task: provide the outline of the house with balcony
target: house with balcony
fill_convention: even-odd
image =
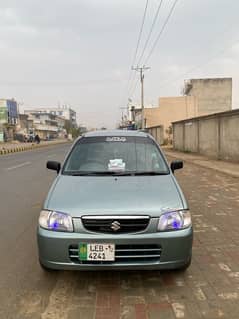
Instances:
[[[25,114],[35,113],[44,114],[51,114],[63,119],[68,122],[70,127],[76,128],[77,126],[76,117],[76,113],[71,107],[67,106],[62,106],[60,107],[39,107],[27,110],[25,110]]]
[[[32,121],[33,122],[33,126],[34,134],[38,134],[41,139],[57,138],[59,135],[59,129],[62,129],[58,127],[58,121],[57,116],[49,113],[30,113],[26,110],[25,115],[27,112],[28,116],[28,121]]]

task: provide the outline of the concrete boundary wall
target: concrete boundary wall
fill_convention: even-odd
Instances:
[[[163,126],[153,126],[155,127],[151,127],[147,128],[148,133],[150,133],[158,143],[158,144],[162,145],[164,142],[164,130]]]
[[[212,158],[239,162],[239,109],[230,111],[213,114],[175,122],[173,124],[173,145],[175,150],[198,153]]]

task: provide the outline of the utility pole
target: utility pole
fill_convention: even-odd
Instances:
[[[150,67],[146,67],[145,66],[141,67],[132,67],[132,71],[133,70],[140,72],[141,91],[141,109],[142,115],[141,124],[141,128],[144,129],[145,127],[144,109],[144,75],[143,71],[150,69]]]

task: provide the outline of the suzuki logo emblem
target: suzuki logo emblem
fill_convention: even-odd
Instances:
[[[112,230],[117,231],[121,228],[120,222],[116,221],[112,222],[112,223],[110,227]]]

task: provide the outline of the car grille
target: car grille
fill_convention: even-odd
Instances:
[[[90,231],[100,233],[122,234],[123,233],[133,233],[143,231],[147,228],[150,220],[149,216],[82,216],[82,223],[85,228]]]
[[[161,246],[155,244],[139,245],[132,245],[125,244],[123,245],[115,245],[115,261],[81,261],[79,258],[79,252],[78,245],[71,245],[69,248],[69,257],[72,262],[79,264],[116,264],[139,263],[154,263],[159,262],[161,254]]]

